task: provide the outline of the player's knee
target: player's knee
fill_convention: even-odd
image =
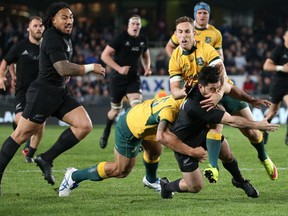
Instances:
[[[196,181],[196,183],[190,186],[188,186],[188,192],[193,193],[198,193],[202,190],[203,186],[203,183],[198,182],[198,184]]]
[[[84,135],[86,135],[92,131],[93,127],[92,122],[90,121],[83,121],[80,126],[81,133]]]
[[[22,130],[18,128],[11,134],[11,136],[15,142],[19,143],[17,144],[22,144],[28,140],[34,133],[35,132],[31,131]]]
[[[130,174],[131,170],[132,169],[122,169],[120,170],[119,168],[116,172],[117,179],[118,178],[125,178],[126,177]]]

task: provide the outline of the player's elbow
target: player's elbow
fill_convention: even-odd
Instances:
[[[162,145],[165,141],[164,133],[162,132],[157,132],[156,137],[157,142],[161,143]]]

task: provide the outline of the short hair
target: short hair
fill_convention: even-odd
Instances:
[[[49,7],[46,12],[45,16],[43,20],[43,23],[45,27],[45,29],[47,29],[52,26],[52,20],[51,20],[59,10],[66,8],[70,9],[71,10],[69,5],[67,3],[63,2],[56,2],[49,6]]]
[[[191,18],[186,16],[182,16],[184,17],[181,17],[177,19],[176,20],[176,28],[178,24],[179,26],[179,24],[185,22],[189,22],[193,27],[193,21],[195,21]]]
[[[206,86],[210,83],[216,83],[220,81],[221,81],[221,73],[220,69],[221,67],[217,65],[213,66],[206,66],[202,67],[202,68],[198,74],[198,83],[199,83],[204,86]]]
[[[39,16],[31,16],[29,19],[28,25],[35,19],[41,21],[42,23],[42,18]]]

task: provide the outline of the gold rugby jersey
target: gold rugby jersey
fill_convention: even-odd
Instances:
[[[170,82],[183,80],[188,81],[193,80],[193,84],[197,83],[198,79],[197,75],[200,71],[202,67],[208,65],[214,61],[216,62],[220,60],[219,53],[210,45],[206,43],[200,41],[196,41],[196,46],[189,51],[183,51],[179,45],[173,52],[169,62],[169,68]]]
[[[176,100],[171,95],[157,99],[144,100],[144,102],[133,107],[129,110],[126,118],[127,124],[130,130],[135,137],[139,139],[152,140],[156,141],[156,134],[158,125],[161,120],[166,120],[172,123],[175,121],[181,104],[183,100]]]

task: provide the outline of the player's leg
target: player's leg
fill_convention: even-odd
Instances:
[[[99,142],[99,144],[102,149],[106,148],[110,134],[111,130],[111,128],[116,118],[120,112],[123,106],[123,104],[122,100],[126,93],[127,85],[126,87],[126,82],[122,80],[116,80],[112,78],[109,83],[110,91],[111,103],[111,107],[107,114],[106,124]]]
[[[208,153],[208,157],[210,165],[215,168],[219,169],[218,166],[218,159],[221,146],[221,141],[223,125],[222,124],[218,124],[214,126],[216,128],[212,129],[212,127],[207,134],[206,137],[206,144]]]
[[[114,154],[115,162],[100,162],[95,166],[82,170],[78,170],[74,168],[68,168],[66,172],[63,180],[59,188],[59,197],[68,196],[73,189],[77,187],[80,182],[85,180],[98,181],[111,177],[122,178],[126,177],[132,170],[135,164],[141,140],[136,139],[131,139],[132,135],[127,126],[126,121],[126,116],[121,116],[116,126],[115,133],[115,139],[116,141],[114,150]]]
[[[23,112],[22,108],[20,112],[20,109],[18,113],[17,111],[17,107],[16,109],[15,113],[16,112],[13,122],[13,129],[15,130],[17,127],[20,117],[21,117]],[[30,143],[30,138],[28,139],[27,140],[23,148],[22,153],[26,158],[27,153],[28,155]]]
[[[0,185],[1,187],[1,182],[2,176],[6,167],[9,163],[13,157],[20,146],[22,144],[36,131],[41,124],[38,124],[30,121],[22,117],[21,116],[16,129],[4,142],[0,151]]]
[[[26,156],[25,161],[29,163],[33,163],[34,161],[34,159],[33,158],[39,144],[43,136],[45,125],[45,123],[43,123],[36,132],[36,133],[32,135],[30,139],[31,141],[30,145],[29,146],[29,150]]]
[[[243,189],[247,196],[251,197],[256,198],[259,196],[259,192],[250,184],[249,180],[244,179],[239,169],[237,160],[235,159],[233,154],[226,139],[224,139],[221,146],[221,150],[219,156],[219,157],[222,161],[223,166],[232,176],[232,183],[235,187]]]
[[[258,154],[258,157],[261,162],[262,163],[271,179],[273,180],[277,179],[278,175],[277,169],[275,165],[272,161],[268,156],[265,150],[264,141],[262,133],[258,130],[246,129],[239,129],[242,133],[243,135],[247,137],[252,145],[256,150]],[[237,113],[236,114],[248,119],[253,120],[253,117],[250,109],[248,107],[241,110]]]
[[[79,143],[79,141],[86,137],[93,127],[90,117],[82,105],[81,107],[76,100],[72,99],[73,100],[67,100],[63,104],[62,108],[58,110],[57,117],[71,126],[65,130],[59,137],[57,141],[45,152],[41,154],[36,157],[35,161],[42,171],[43,176],[48,182],[48,183],[53,185],[55,183],[54,178],[52,174],[52,166],[54,159],[64,152],[68,150],[74,146]],[[65,114],[66,110],[68,112]],[[67,106],[67,102],[69,103]]]
[[[108,112],[107,115],[106,124],[104,130],[100,139],[100,146],[102,149],[106,148],[111,131],[112,126],[116,118],[120,112],[123,106],[123,104],[122,102],[118,103],[112,103],[111,101],[111,108]]]
[[[288,144],[288,116],[287,114],[286,123],[286,131],[285,142],[287,146]],[[283,99],[284,103],[285,101],[286,108],[288,108],[288,95],[285,95]]]
[[[169,199],[173,198],[173,192],[177,192],[181,193],[185,192],[196,193],[200,192],[204,185],[202,174],[199,168],[199,167],[194,170],[195,171],[189,172],[182,172],[183,178],[180,178],[174,181],[170,181],[165,177],[160,179],[161,191],[161,197],[164,199]]]
[[[114,150],[115,158],[115,162],[100,162],[93,166],[85,169],[79,170],[73,167],[68,168],[61,183],[59,187],[59,196],[62,197],[68,196],[72,190],[78,187],[79,183],[86,180],[95,181],[102,181],[102,180],[114,177],[117,178],[124,178],[129,175],[132,170],[134,166],[136,161],[136,157],[132,158],[128,158],[118,153],[116,149]]]
[[[159,143],[155,141],[151,141],[143,140],[142,143],[142,147],[144,148],[143,157],[143,163],[145,167],[146,173],[146,174],[143,178],[143,182],[144,186],[155,189],[159,193],[161,189],[160,184],[160,180],[157,176],[157,171],[160,159],[160,156],[162,152],[162,145]]]
[[[178,165],[182,173],[183,177],[171,182],[165,177],[160,179],[161,191],[161,197],[164,199],[171,199],[173,196],[173,192],[185,192],[198,193],[203,188],[204,184],[202,174],[199,168],[198,161],[189,156],[174,152],[175,157],[178,163]]]
[[[270,123],[274,117],[274,115],[275,117],[281,105],[281,102],[280,102],[276,104],[272,103],[269,107],[268,113],[266,114],[265,118],[267,118],[267,121]],[[265,144],[267,144],[268,140],[268,135],[270,135],[266,132],[263,132],[264,145]]]

